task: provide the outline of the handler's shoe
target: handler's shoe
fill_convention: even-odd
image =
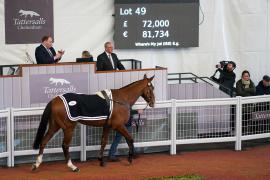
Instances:
[[[139,157],[139,155],[135,153],[133,156],[133,159],[138,159]]]
[[[121,160],[119,158],[115,157],[108,157],[108,162],[119,162]]]

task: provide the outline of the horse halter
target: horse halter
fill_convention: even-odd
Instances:
[[[152,100],[151,91],[150,87],[151,88],[153,88],[152,90],[154,90],[154,87],[153,86],[151,82],[148,82],[147,85],[146,89],[147,88],[146,94],[145,92],[144,98],[147,104],[145,108],[144,107],[144,111],[149,105]]]

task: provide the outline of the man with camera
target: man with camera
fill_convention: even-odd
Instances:
[[[232,97],[234,96],[234,85],[236,77],[235,73],[233,72],[236,67],[236,64],[232,61],[222,61],[217,65],[216,66],[217,70],[215,72],[213,76],[211,76],[211,79],[220,84],[220,85],[219,89]],[[231,131],[234,132],[235,130],[235,118],[236,107],[235,105],[231,105],[230,110],[230,123]],[[217,73],[218,72],[220,73],[219,78],[217,78],[215,77]]]
[[[214,74],[211,78],[212,79],[216,82],[220,84],[220,88],[219,89],[221,90],[232,97],[233,95],[234,89],[234,85],[236,77],[235,73],[233,72],[236,67],[236,64],[232,61],[221,61],[220,64],[216,65],[217,70],[216,70]],[[217,72],[221,73],[220,74],[219,78],[217,78],[215,77]]]

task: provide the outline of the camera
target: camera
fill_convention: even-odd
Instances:
[[[232,61],[220,61],[219,64],[216,65],[216,68],[219,68],[224,69],[222,68],[227,67],[228,64],[232,64],[235,70],[236,67],[236,63]]]
[[[233,67],[232,72],[236,67],[236,63],[232,61],[220,61],[219,64],[216,65],[216,69],[217,68],[215,72],[210,78],[216,82],[220,83],[218,78],[215,77],[218,71],[221,75],[222,74],[226,72],[228,72],[227,66],[228,64],[232,64]]]

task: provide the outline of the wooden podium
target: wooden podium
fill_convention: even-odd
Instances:
[[[22,108],[37,107],[44,106],[47,102],[40,103],[36,103],[31,102],[31,96],[33,96],[33,87],[38,89],[39,80],[34,77],[40,77],[35,75],[53,76],[64,75],[71,77],[74,75],[73,79],[78,76],[78,73],[82,73],[88,77],[86,81],[80,83],[86,83],[88,87],[83,93],[91,94],[103,89],[117,89],[135,81],[142,79],[144,74],[147,74],[148,77],[155,75],[153,83],[155,87],[155,95],[157,101],[167,99],[167,69],[164,68],[160,69],[148,69],[130,70],[108,71],[96,71],[96,66],[95,62],[91,63],[63,63],[44,65],[20,65],[20,71],[18,75],[0,76],[0,109],[11,108],[9,107],[18,108]],[[77,78],[77,81],[80,82],[82,78]],[[32,89],[30,92],[30,86]]]

